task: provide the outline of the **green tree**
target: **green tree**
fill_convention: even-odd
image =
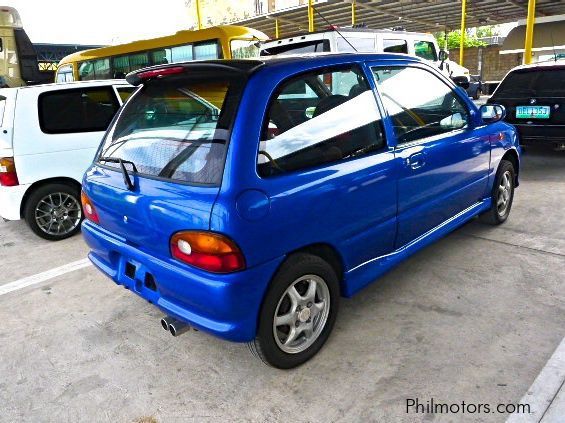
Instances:
[[[459,48],[461,39],[461,30],[456,30],[447,33],[447,38],[444,31],[434,34],[436,38],[441,49],[445,49],[450,50]],[[464,47],[473,47],[484,46],[487,44],[481,41],[480,41],[475,33],[471,33],[470,31],[466,31],[464,42]],[[447,39],[447,49],[446,46],[446,37]]]

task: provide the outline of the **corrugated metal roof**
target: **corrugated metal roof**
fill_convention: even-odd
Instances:
[[[365,24],[370,28],[380,29],[401,26],[410,31],[433,32],[460,28],[461,12],[461,1],[445,0],[356,0],[356,24]],[[526,18],[528,0],[467,0],[467,27],[506,23]],[[287,36],[308,31],[307,4],[239,21],[236,24],[252,27],[274,38],[275,30],[275,18],[279,20],[280,36]],[[329,0],[324,2],[315,2],[315,7],[331,24],[339,26],[351,26],[351,0]],[[565,10],[565,0],[536,0],[536,17],[560,14]],[[315,30],[324,29],[329,25],[315,12]]]

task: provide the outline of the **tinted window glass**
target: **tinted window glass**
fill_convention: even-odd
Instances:
[[[39,109],[40,125],[43,132],[48,133],[66,133],[100,131],[106,130],[119,106],[117,99],[114,94],[112,87],[100,87],[46,92],[39,97]]]
[[[435,46],[433,42],[427,41],[415,41],[414,46],[416,56],[420,57],[427,60],[434,61],[438,60]]]
[[[130,97],[135,90],[137,88],[133,87],[118,87],[117,90],[120,97],[123,103]]]
[[[330,51],[329,40],[317,40],[313,41],[310,41],[270,47],[268,49],[262,50],[260,54],[263,56],[269,55],[290,54],[298,54],[309,53],[326,52]]]
[[[390,40],[384,39],[383,42],[383,50],[384,52],[395,53],[402,53],[407,54],[408,52],[407,42],[404,40]]]
[[[445,83],[436,76],[423,69],[408,67],[384,67],[382,68],[373,68],[381,96],[391,119],[399,143],[408,142],[448,132],[465,127],[468,119],[468,112],[459,96]]]
[[[165,48],[151,52],[153,63],[154,65],[161,64],[174,63],[193,60],[193,46],[190,44],[186,45],[178,46],[167,48]]]
[[[381,118],[375,100],[374,95],[362,73],[357,68],[316,73],[308,73],[284,82],[279,88],[269,107],[260,144],[258,156],[258,172],[263,177],[340,161],[369,153],[384,148],[384,139],[380,123]],[[298,86],[308,88],[299,93]]]
[[[194,50],[194,58],[197,60],[204,60],[215,59],[219,58],[218,55],[218,43],[214,42],[205,43],[197,44],[193,46]]]
[[[375,38],[353,38],[348,37],[344,39],[340,37],[337,40],[337,46],[338,52],[375,52]]]
[[[546,69],[542,70],[538,69],[537,70],[517,71],[512,72],[506,76],[496,91],[494,98],[509,98],[517,96],[565,96],[565,69]]]
[[[124,78],[127,73],[146,67],[150,65],[149,61],[149,57],[148,53],[138,53],[130,55],[115,57],[112,59],[113,71],[113,78]]]
[[[242,81],[216,77],[212,75],[204,79],[177,79],[150,84],[142,88],[125,107],[114,127],[108,134],[103,144],[100,155],[120,158],[134,162],[140,174],[191,183],[208,184],[218,184],[222,176],[226,145],[229,135],[228,131],[231,125],[241,90]],[[109,167],[116,165],[105,162]]]

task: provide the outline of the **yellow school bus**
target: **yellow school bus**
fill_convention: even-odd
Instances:
[[[56,82],[65,82],[77,80],[85,80],[119,78],[123,78],[127,73],[147,66],[195,60],[226,58],[224,59],[253,57],[258,56],[259,50],[258,43],[269,38],[261,32],[247,27],[226,25],[191,31],[180,31],[173,35],[83,51],[71,54],[60,61],[55,79]]]

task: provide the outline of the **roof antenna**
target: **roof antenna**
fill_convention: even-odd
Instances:
[[[323,16],[321,12],[319,12],[317,8],[312,5],[313,10],[325,21],[328,26],[338,33],[340,37],[344,39],[351,48],[356,52],[358,52],[358,50],[352,45],[348,39],[344,37],[342,33],[337,29],[337,26],[333,25]]]
[[[551,30],[550,34],[552,43],[553,52],[554,56],[554,61],[557,62],[557,55],[555,47],[555,44],[553,36],[553,32]]]

